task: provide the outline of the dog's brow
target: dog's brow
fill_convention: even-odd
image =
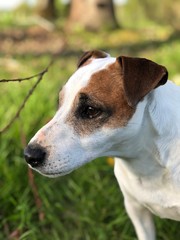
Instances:
[[[87,104],[85,103],[89,104],[87,103],[92,104],[99,105],[103,106],[104,105],[103,102],[99,101],[97,97],[89,95],[85,93],[80,93],[79,102],[82,104]]]
[[[90,99],[90,97],[85,93],[80,93],[80,94],[79,100],[82,101],[86,101]]]

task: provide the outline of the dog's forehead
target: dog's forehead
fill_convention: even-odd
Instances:
[[[109,65],[115,62],[116,59],[111,57],[106,57],[108,58],[93,59],[89,64],[82,67],[77,70],[71,77],[66,84],[64,88],[65,92],[66,90],[67,95],[76,95],[77,92],[79,92],[79,90],[87,85],[88,85],[92,75],[104,69],[108,68]]]
[[[107,58],[95,59],[92,60],[89,64],[79,68],[70,78],[67,82],[63,88],[63,98],[62,102],[64,103],[62,108],[60,109],[62,114],[63,111],[64,115],[66,115],[71,108],[73,104],[73,102],[78,93],[89,84],[90,81],[93,74],[97,73],[105,69],[110,65],[116,61],[116,58],[108,57]]]
[[[102,124],[104,128],[112,128],[121,127],[125,126],[134,113],[134,109],[129,106],[125,97],[122,78],[121,77],[121,71],[117,63],[115,58],[108,57],[107,59],[95,59],[89,64],[79,69],[70,79],[67,83],[65,87],[64,98],[63,105],[60,111],[64,116],[65,122],[70,125],[75,129],[77,134],[83,136],[91,134],[97,131]],[[80,118],[76,117],[75,113],[79,104],[79,99],[82,94],[89,96],[92,101],[91,104],[100,104],[104,109],[104,115],[100,118],[95,119],[92,121],[84,121]]]

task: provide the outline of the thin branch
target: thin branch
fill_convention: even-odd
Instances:
[[[4,128],[0,130],[0,134],[1,134],[8,130],[14,122],[19,116],[24,107],[30,96],[31,96],[35,89],[42,79],[45,73],[48,72],[49,67],[52,65],[53,61],[51,61],[49,65],[41,72],[37,74],[27,78],[15,79],[16,82],[17,81],[19,81],[28,80],[38,76],[38,78],[34,85],[32,87],[29,91],[25,98],[24,99],[22,103],[14,116],[10,121]],[[8,82],[10,81],[15,81],[11,80],[4,79],[4,81]]]
[[[34,174],[31,168],[28,168],[28,175],[29,183],[31,187],[33,194],[34,198],[38,213],[39,220],[42,221],[44,220],[45,216],[45,214],[43,210],[42,209],[42,201],[39,195],[38,188],[35,182],[34,178]]]
[[[33,195],[36,207],[38,212],[38,216],[40,221],[43,221],[45,217],[45,214],[42,208],[43,203],[38,190],[38,187],[35,181],[34,174],[31,168],[28,168],[28,178],[29,182]],[[21,141],[23,148],[25,148],[27,144],[27,141],[23,126],[23,122],[20,121],[20,133]],[[21,121],[21,118],[20,119]]]
[[[3,82],[20,82],[30,80],[33,78],[37,77],[45,73],[46,71],[47,73],[47,67],[45,70],[41,71],[41,72],[36,74],[29,77],[22,78],[8,79],[0,79],[0,83]]]

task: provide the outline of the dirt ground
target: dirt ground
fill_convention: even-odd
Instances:
[[[40,55],[45,53],[48,54],[57,54],[62,51],[65,47],[66,43],[65,38],[61,35],[63,34],[56,31],[54,31],[50,32],[40,27],[35,26],[27,29],[12,29],[4,30],[0,32],[0,54],[8,55],[15,54],[21,55],[25,54]]]

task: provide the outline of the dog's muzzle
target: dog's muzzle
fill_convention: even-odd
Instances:
[[[24,155],[26,162],[34,168],[39,167],[42,165],[43,165],[44,161],[45,161],[46,153],[45,149],[40,146],[35,144],[36,145],[31,144],[27,146],[24,151]]]

